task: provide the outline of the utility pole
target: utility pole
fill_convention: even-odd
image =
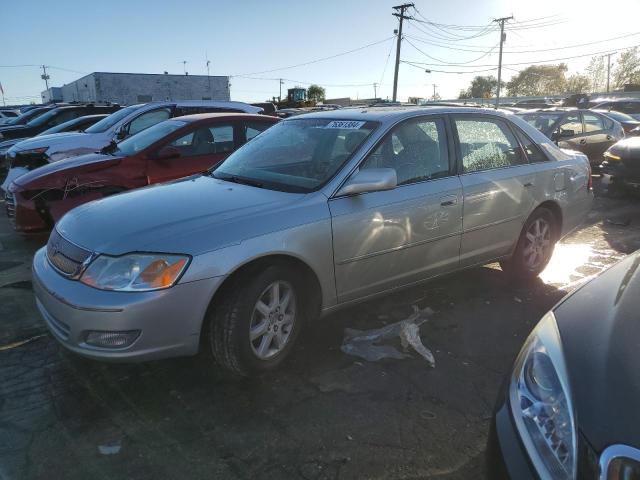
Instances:
[[[374,99],[377,98],[377,83],[374,82],[373,84],[374,92]]]
[[[184,60],[182,61],[184,70],[184,74],[187,75],[186,66],[187,62],[188,61]]]
[[[503,53],[503,44],[506,38],[504,31],[504,26],[505,22],[514,18],[512,16],[496,19],[493,21],[500,23],[500,44],[499,55],[498,78],[497,90],[496,101],[496,110],[499,106],[499,103],[501,84],[502,55]]]
[[[404,15],[407,9],[414,6],[413,2],[392,7],[397,12],[392,14],[393,15],[399,18],[399,26],[397,34],[397,42],[396,51],[395,68],[394,77],[393,92],[393,96],[392,101],[395,102],[397,101],[397,88],[401,48],[402,34],[403,20],[408,19],[406,20],[413,19],[413,17],[409,17]]]
[[[50,78],[46,71],[46,66],[44,65],[42,65],[43,73],[41,76],[41,80],[42,78],[45,82],[47,92],[49,90],[49,86],[48,81]]]
[[[282,100],[282,86],[284,83],[283,79],[281,77],[279,80],[279,94],[278,101],[281,102]]]
[[[211,90],[210,73],[210,62],[208,58],[208,53],[205,53],[206,63],[207,74],[208,84],[208,89],[210,94],[211,94]]]
[[[435,101],[436,97],[436,89],[437,85],[434,83],[433,85],[432,83],[433,89],[433,98]]]
[[[613,52],[605,55],[607,58],[607,93],[611,92],[610,91],[610,70],[611,64],[610,60],[611,56],[618,52]]]

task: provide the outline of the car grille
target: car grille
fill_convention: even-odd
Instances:
[[[5,192],[5,207],[7,215],[11,222],[15,222],[16,208],[15,195],[9,192]]]
[[[614,445],[607,448],[602,454],[600,460],[600,480],[640,480],[640,450],[624,445]]]
[[[91,252],[76,245],[67,240],[63,237],[54,229],[49,238],[47,245],[47,257],[51,265],[64,275],[73,278],[77,278],[82,271],[83,263],[91,256]]]

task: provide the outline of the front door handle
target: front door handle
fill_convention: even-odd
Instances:
[[[523,184],[523,186],[526,188],[532,187],[534,186],[533,182],[528,182]]]
[[[446,197],[441,197],[440,201],[441,201],[440,205],[443,206],[451,206],[456,205],[458,201],[458,197],[456,196],[444,196]]]
[[[611,140],[613,139],[611,135],[607,135],[606,138],[607,140]]]
[[[586,139],[582,139],[578,142],[583,145],[587,143],[587,140]]]

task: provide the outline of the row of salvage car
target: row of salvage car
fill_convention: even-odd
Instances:
[[[236,374],[251,376],[275,368],[289,355],[304,326],[346,306],[469,267],[500,261],[505,274],[520,282],[534,277],[546,267],[556,242],[582,224],[593,200],[591,169],[587,155],[562,149],[520,116],[489,110],[455,107],[345,109],[307,114],[282,120],[250,113],[204,113],[177,117],[178,106],[150,105],[124,108],[95,124],[99,131],[72,134],[62,134],[59,141],[47,140],[46,151],[37,137],[9,154],[12,169],[21,168],[7,184],[6,206],[19,231],[52,230],[47,244],[33,259],[33,280],[37,306],[53,336],[70,351],[102,361],[140,361],[199,353]],[[491,478],[638,478],[638,457],[633,430],[639,419],[635,404],[640,395],[630,361],[639,332],[634,312],[640,256],[631,256],[564,300],[541,320],[526,342],[500,395],[489,444]],[[137,132],[132,127],[134,109],[162,112]],[[594,378],[602,390],[592,396]],[[215,107],[243,109],[238,104]]]

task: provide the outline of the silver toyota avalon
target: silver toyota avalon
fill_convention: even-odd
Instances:
[[[136,361],[202,353],[211,354],[220,365],[242,375],[252,375],[276,367],[287,356],[304,325],[347,305],[469,267],[500,260],[505,274],[522,280],[538,275],[548,262],[557,241],[580,224],[593,202],[589,164],[584,154],[561,150],[520,118],[492,110],[432,107],[428,108],[375,108],[320,112],[288,119],[257,136],[211,172],[85,204],[69,212],[58,222],[48,242],[34,257],[33,271],[37,305],[52,334],[68,349],[98,360]]]

